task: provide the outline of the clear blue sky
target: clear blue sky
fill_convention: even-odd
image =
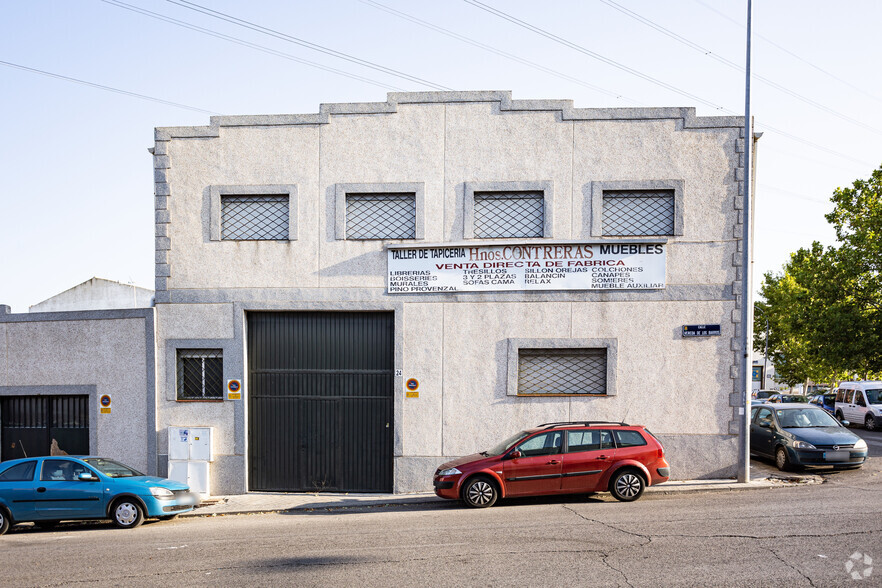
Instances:
[[[463,90],[512,90],[514,99],[572,99],[577,107],[642,106],[696,106],[699,115],[744,113],[744,74],[732,65],[744,66],[746,0],[592,0],[564,1],[480,0],[487,6],[577,46],[572,48],[466,1],[339,0],[289,2],[196,0],[196,4],[278,32],[273,37],[190,9],[183,0],[3,0],[0,4],[0,61],[191,107],[169,105],[0,65],[0,160],[4,188],[0,194],[0,251],[3,269],[0,300],[17,312],[95,276],[152,288],[154,271],[152,147],[154,126],[208,125],[210,114],[314,113],[321,103],[385,101],[387,91],[418,91],[442,87]],[[834,235],[824,218],[832,191],[867,175],[882,163],[882,79],[874,69],[882,60],[882,1],[754,0],[753,111],[761,139],[758,154],[755,241],[755,280],[786,262],[790,253],[816,240],[833,245]],[[291,43],[290,36],[411,76],[404,78]],[[120,7],[121,3],[229,37],[225,40]],[[426,24],[410,21],[381,7],[404,13]]]

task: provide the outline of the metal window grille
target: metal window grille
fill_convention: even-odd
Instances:
[[[221,216],[222,240],[289,240],[289,195],[249,195],[245,196],[231,195],[221,195]]]
[[[178,350],[177,363],[177,376],[178,400],[223,399],[223,361],[222,350]]]
[[[346,239],[414,239],[416,234],[416,195],[411,194],[346,194]]]
[[[641,235],[674,235],[674,193],[671,189],[657,191],[603,191],[602,231],[604,235],[624,236]]]
[[[512,192],[508,193],[474,193],[474,237],[479,238],[507,238],[544,237],[544,196],[542,192]]]
[[[596,348],[590,349],[520,349],[518,359],[518,394],[606,394],[607,353],[605,348]]]

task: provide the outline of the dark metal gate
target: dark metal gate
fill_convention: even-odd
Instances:
[[[0,398],[0,459],[4,460],[47,455],[89,455],[89,419],[88,396],[80,395],[59,395],[57,396],[14,396]]]
[[[392,490],[393,466],[393,400],[394,318],[392,313],[368,312],[255,312],[248,314],[249,489],[259,491],[343,491],[388,492]]]

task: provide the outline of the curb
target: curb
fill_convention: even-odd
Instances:
[[[228,499],[221,497],[223,504],[200,507],[187,513],[183,513],[178,517],[210,517],[234,515],[265,514],[304,511],[328,511],[357,508],[374,508],[403,505],[453,502],[436,496],[432,492],[423,496],[412,496],[396,498],[394,494],[360,499],[346,498],[323,500],[321,496],[293,494],[291,498],[313,496],[317,500],[302,504],[255,507],[224,507]],[[670,495],[712,492],[730,492],[801,486],[824,483],[819,476],[793,477],[784,478],[765,478],[745,483],[741,483],[729,480],[701,480],[678,482],[671,482],[647,488],[646,493],[666,496]],[[218,510],[209,510],[216,506]]]

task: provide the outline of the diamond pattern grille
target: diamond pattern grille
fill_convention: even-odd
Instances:
[[[416,194],[346,194],[346,239],[414,239],[416,234]]]
[[[641,235],[674,235],[674,194],[672,190],[662,190],[660,191],[604,191],[603,196],[602,231],[604,235],[626,236]]]
[[[606,348],[598,349],[519,349],[518,394],[606,394]]]
[[[474,204],[474,234],[476,238],[507,238],[544,237],[544,197],[542,192],[524,192],[522,193],[476,193]]]
[[[182,400],[223,399],[223,367],[222,350],[178,350],[177,373],[178,399]]]
[[[267,195],[227,196],[221,195],[222,220],[222,232],[221,239],[226,240],[289,240],[289,197],[285,195]]]

